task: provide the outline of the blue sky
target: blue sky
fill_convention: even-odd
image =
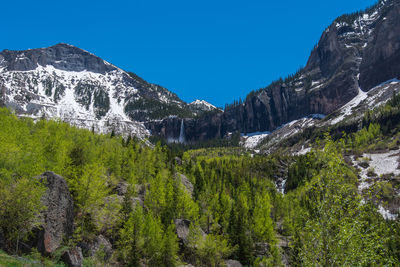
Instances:
[[[190,102],[197,98],[206,100],[221,107],[239,97],[243,98],[252,90],[267,86],[272,81],[292,73],[305,64],[312,48],[318,41],[323,30],[339,15],[363,9],[375,3],[375,0],[306,0],[302,1],[290,0],[273,1],[263,0],[179,0],[83,1],[44,1],[2,1],[0,13],[1,32],[0,39],[0,49],[20,50],[50,46],[60,42],[72,44],[95,54],[125,70],[132,71],[148,81],[159,84],[178,94],[184,100]]]

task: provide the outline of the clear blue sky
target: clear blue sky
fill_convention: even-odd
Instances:
[[[176,93],[184,100],[189,102],[197,98],[206,100],[220,107],[240,97],[244,98],[251,90],[267,86],[271,81],[295,72],[300,66],[304,66],[312,48],[318,41],[323,30],[339,15],[363,9],[375,3],[377,0],[278,0],[274,1],[262,0],[156,0],[140,0],[122,1],[118,0],[98,1],[73,0],[65,1],[26,1],[2,1],[0,13],[1,32],[0,37],[0,50],[6,49],[17,50],[50,46],[60,42],[68,43],[89,51],[125,70],[132,71],[150,82],[157,83]]]

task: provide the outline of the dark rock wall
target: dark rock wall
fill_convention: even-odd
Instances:
[[[374,31],[372,34],[372,39],[368,44],[364,52],[363,59],[360,68],[360,86],[366,91],[381,83],[391,79],[400,77],[400,5],[399,1],[394,1],[393,5],[386,8],[377,23]]]

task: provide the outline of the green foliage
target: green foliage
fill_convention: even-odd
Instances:
[[[142,260],[145,260],[147,265],[152,266],[175,266],[177,263],[177,258],[178,246],[176,237],[174,233],[174,229],[171,224],[164,232],[160,219],[152,215],[152,213],[145,213],[140,205],[137,205],[120,231],[120,242],[119,240],[120,255],[121,259],[127,264],[131,266],[138,266]]]
[[[381,135],[380,125],[378,124],[371,123],[368,127],[369,128],[365,127],[363,128],[359,131],[353,134],[350,143],[354,148],[359,148],[363,146],[368,145],[374,142],[376,142],[377,138]]]
[[[46,208],[42,205],[40,200],[45,190],[44,186],[37,180],[22,178],[8,180],[1,176],[0,183],[0,229],[6,240],[13,243],[8,245],[9,249],[14,248],[17,254],[19,250],[19,242],[27,239],[33,228],[39,225],[41,220],[40,221],[39,213]]]
[[[388,245],[390,238],[389,229],[371,204],[363,203],[356,190],[354,173],[345,165],[340,151],[343,146],[343,142],[337,144],[327,138],[325,147],[323,151],[317,151],[317,158],[324,163],[324,167],[316,174],[312,178],[302,189],[297,192],[300,202],[300,206],[305,210],[299,217],[297,223],[301,230],[296,237],[294,245],[299,249],[298,258],[305,266],[351,266],[355,264],[366,265],[396,265],[396,260],[390,254]]]
[[[86,130],[77,129],[59,121],[19,119],[6,109],[0,109],[0,228],[10,249],[16,250],[18,240],[23,240],[38,223],[38,215],[43,208],[39,203],[45,187],[32,178],[47,170],[52,170],[66,179],[74,200],[76,218],[74,239],[68,242],[89,241],[101,233],[114,242],[116,258],[126,265],[175,266],[184,261],[195,265],[221,266],[228,257],[250,266],[281,266],[281,239],[289,240],[289,248],[285,248],[293,265],[311,266],[398,265],[400,246],[398,222],[386,222],[376,211],[375,198],[362,199],[356,187],[357,178],[353,168],[347,166],[342,157],[343,153],[368,149],[380,142],[386,142],[389,120],[397,111],[398,101],[395,96],[388,106],[365,120],[362,129],[346,135],[342,133],[335,135],[345,139],[334,141],[326,136],[309,154],[302,156],[251,156],[239,148],[226,147],[191,150],[177,149],[173,151],[159,143],[152,148],[132,138],[124,139],[118,136],[98,135]],[[187,219],[191,221],[186,249],[179,249],[174,219]],[[370,191],[385,200],[392,200],[394,190],[391,183],[381,182]],[[276,191],[275,182],[279,175],[287,179],[285,196]],[[105,266],[104,256],[84,260],[87,266]],[[182,183],[178,172],[186,175],[194,188],[192,196]],[[116,195],[115,187],[120,181],[126,183],[128,192],[124,196]],[[180,156],[182,164],[177,166],[175,156]],[[259,247],[267,247],[267,251],[258,252]],[[396,137],[389,140],[397,145]],[[314,136],[324,136],[323,131]]]

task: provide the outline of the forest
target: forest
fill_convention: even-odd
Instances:
[[[101,248],[92,256],[83,249],[83,266],[176,266],[190,264],[194,266],[225,266],[229,260],[235,260],[246,266],[398,266],[400,262],[400,226],[397,220],[385,220],[378,211],[376,204],[387,196],[386,191],[373,188],[367,192],[358,192],[358,170],[349,164],[345,158],[350,152],[359,154],[384,140],[394,140],[378,123],[374,123],[370,114],[366,114],[367,125],[356,132],[333,139],[328,133],[316,139],[310,153],[298,156],[281,154],[255,155],[234,147],[224,147],[189,149],[173,149],[159,143],[152,146],[132,137],[125,138],[113,135],[100,135],[88,130],[79,129],[57,120],[34,120],[27,118],[19,118],[8,109],[1,108],[0,116],[0,266],[26,266],[26,262],[40,266],[63,266],[62,254],[71,247],[83,247],[101,235],[111,244],[112,252],[110,256]],[[65,237],[62,245],[51,255],[42,254],[28,242],[42,226],[41,215],[47,208],[41,200],[47,186],[35,178],[46,171],[52,171],[65,179],[73,200],[73,234]],[[277,186],[277,180],[287,183],[282,191]],[[185,226],[186,235],[182,237],[182,222]],[[397,105],[394,97],[388,105]],[[381,111],[388,113],[389,107]]]

